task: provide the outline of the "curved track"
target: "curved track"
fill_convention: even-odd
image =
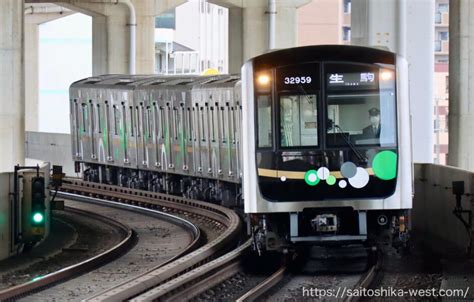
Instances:
[[[149,208],[156,209],[162,212],[169,212],[184,217],[210,221],[217,228],[215,237],[194,251],[173,261],[169,261],[164,265],[160,265],[138,276],[132,278],[120,284],[95,295],[87,300],[91,301],[111,301],[126,300],[142,295],[141,299],[146,297],[146,292],[152,290],[152,297],[156,291],[155,288],[162,292],[163,287],[167,287],[166,294],[172,295],[177,288],[169,285],[179,281],[183,275],[217,258],[237,244],[241,234],[241,222],[239,216],[233,211],[221,206],[180,197],[108,185],[92,183],[69,179],[69,183],[63,185],[61,190],[66,193],[80,194],[88,198],[95,198],[106,199],[113,203],[120,204],[129,204],[143,208]]]
[[[72,208],[68,208],[68,211],[74,212],[79,215],[88,216],[119,229],[126,234],[125,238],[116,245],[97,255],[84,261],[78,263],[64,268],[60,270],[41,277],[41,278],[0,291],[0,300],[15,300],[30,294],[38,290],[78,275],[88,271],[103,264],[111,261],[129,250],[133,244],[135,237],[135,233],[127,226],[119,222],[104,216],[87,211]]]

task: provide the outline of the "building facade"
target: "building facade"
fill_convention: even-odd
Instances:
[[[156,73],[165,74],[200,74],[204,71],[210,69],[214,69],[221,73],[228,73],[228,9],[208,2],[205,0],[189,1],[157,17],[155,27]]]

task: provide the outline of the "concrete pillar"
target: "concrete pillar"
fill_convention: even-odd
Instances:
[[[110,73],[109,70],[108,54],[108,50],[107,17],[102,15],[92,15],[92,71],[93,75],[98,75]],[[123,57],[122,60],[126,60]]]
[[[434,50],[434,0],[419,0],[415,1],[399,0],[352,0],[352,23],[351,42],[355,45],[384,47],[405,57],[409,64],[409,86],[410,108],[412,120],[413,161],[420,163],[433,163],[433,112]]]
[[[25,17],[24,29],[25,41],[25,114],[27,117],[25,120],[25,127],[26,131],[38,131],[39,121],[38,112],[39,108],[38,104],[39,100],[39,35],[38,24],[34,22],[30,22],[30,18]]]
[[[251,58],[264,53],[268,50],[268,0],[243,0],[241,1],[211,1],[214,3],[229,8],[229,72],[232,73],[240,72],[240,68],[245,61]],[[297,43],[297,14],[296,9],[310,2],[310,0],[282,0],[276,2],[276,26],[275,49],[284,48],[295,47]]]
[[[150,74],[154,74],[155,64],[155,44],[154,40],[155,18],[155,1],[135,1],[134,2],[137,18],[137,52],[136,65],[137,73]]]
[[[233,7],[228,10],[229,22],[228,31],[229,29],[228,39],[228,46],[229,52],[228,56],[229,64],[228,68],[230,74],[239,74],[243,61],[244,63],[243,50],[243,20],[242,14],[243,8]]]
[[[111,2],[83,2],[79,0],[72,0],[67,3],[61,3],[61,5],[73,10],[86,14],[92,17],[93,21],[92,25],[93,35],[92,41],[93,49],[93,74],[96,75],[110,73],[129,73],[129,28],[127,25],[129,22],[129,10],[127,6],[119,3]],[[151,1],[131,0],[135,7],[137,20],[136,53],[136,73],[154,73],[155,50],[154,39],[154,20],[156,12],[156,5],[155,1]]]
[[[452,166],[456,166],[467,170],[474,171],[474,134],[473,130],[474,124],[474,53],[471,52],[474,47],[474,24],[472,21],[474,17],[474,3],[470,0],[457,0],[455,1],[450,1],[449,18],[449,28],[450,34],[449,49],[449,143],[448,164]]]
[[[0,6],[0,93],[1,91],[0,103],[0,172],[12,171],[15,164],[24,164],[25,125],[24,118],[25,114],[24,97],[24,56],[23,23],[24,19],[23,0],[3,0]]]

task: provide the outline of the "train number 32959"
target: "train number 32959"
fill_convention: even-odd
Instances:
[[[311,83],[312,79],[312,78],[308,76],[307,77],[301,76],[303,77],[285,77],[284,80],[284,84],[307,84]]]

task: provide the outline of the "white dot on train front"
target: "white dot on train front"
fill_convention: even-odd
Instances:
[[[317,179],[317,175],[315,174],[309,174],[308,176],[308,180],[311,182],[315,182]]]
[[[285,182],[286,180],[286,176],[281,176],[280,178],[282,182]]]
[[[346,188],[347,184],[346,180],[340,180],[338,184],[340,188]]]
[[[327,179],[327,178],[330,174],[330,173],[329,169],[325,167],[322,167],[318,169],[317,174],[318,177],[323,180]]]
[[[359,167],[358,166],[356,174],[351,178],[348,179],[349,183],[355,188],[361,188],[366,186],[369,181],[369,175],[367,171],[363,168]]]

